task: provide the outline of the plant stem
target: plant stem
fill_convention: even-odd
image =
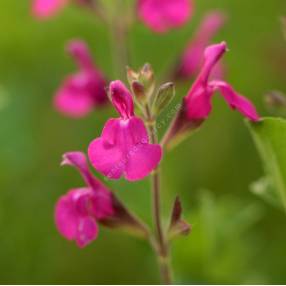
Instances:
[[[154,224],[156,233],[157,247],[155,250],[157,257],[161,275],[161,282],[164,284],[172,284],[172,279],[170,263],[168,244],[167,240],[165,238],[164,232],[162,226],[160,206],[160,170],[159,166],[151,173],[152,191],[153,213]],[[153,145],[158,143],[156,132],[156,121],[152,119],[148,105],[146,108],[146,113],[148,120],[147,122],[149,131],[150,140]]]
[[[125,77],[125,73],[126,67],[128,63],[128,50],[127,43],[128,27],[127,23],[124,19],[124,17],[121,12],[124,11],[124,5],[123,1],[117,0],[117,5],[115,5],[115,9],[113,12],[112,18],[110,20],[110,28],[111,44],[111,48],[113,59],[114,77],[119,77],[122,81]]]

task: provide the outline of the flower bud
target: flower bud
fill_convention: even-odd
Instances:
[[[151,97],[154,91],[155,86],[154,73],[152,68],[150,64],[146,64],[138,71],[140,72],[136,72],[132,69],[128,67],[127,68],[127,78],[136,101],[136,104],[141,108],[145,106],[151,99]]]
[[[127,67],[127,78],[130,85],[132,85],[132,82],[138,80],[139,76],[139,74],[129,67]]]
[[[139,75],[139,80],[144,87],[145,93],[147,98],[149,98],[152,94],[154,91],[155,85],[154,72],[151,65],[148,63],[146,63],[141,69]]]
[[[181,202],[178,196],[177,196],[174,203],[173,208],[171,215],[170,225],[169,226],[168,235],[170,239],[176,236],[181,235],[187,235],[190,233],[191,229],[191,225],[181,218],[182,216],[182,209]]]
[[[158,115],[168,106],[173,99],[175,95],[175,88],[174,83],[170,82],[169,82],[160,86],[158,91],[154,98],[152,105],[152,110],[153,114]]]

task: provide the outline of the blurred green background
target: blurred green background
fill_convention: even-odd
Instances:
[[[30,16],[29,0],[0,0],[0,242],[0,283],[59,284],[88,284],[158,283],[158,273],[155,258],[148,245],[123,233],[102,229],[98,240],[82,250],[61,237],[55,229],[53,218],[54,205],[58,197],[70,188],[84,185],[81,178],[72,168],[59,168],[61,156],[64,152],[74,150],[86,150],[90,141],[100,134],[102,126],[107,118],[116,114],[110,107],[99,111],[82,120],[67,119],[55,112],[51,104],[52,95],[65,75],[75,70],[74,64],[64,53],[64,44],[72,38],[83,38],[90,44],[97,64],[111,77],[112,69],[108,31],[101,23],[87,12],[71,6],[50,21],[38,22]],[[193,231],[190,236],[179,239],[172,244],[172,260],[177,283],[262,283],[281,284],[286,283],[286,219],[282,212],[266,204],[249,191],[249,185],[262,175],[261,163],[247,129],[240,115],[230,111],[224,102],[217,96],[214,101],[214,111],[200,132],[166,155],[163,164],[163,211],[167,220],[169,207],[177,193],[182,197],[186,217],[193,225]],[[227,24],[217,36],[216,41],[227,40],[230,50],[226,57],[228,79],[236,88],[255,102],[261,115],[269,114],[264,107],[262,95],[272,89],[286,90],[286,45],[282,36],[279,17],[286,14],[286,0],[263,1],[259,0],[197,0],[194,17],[186,27],[162,36],[154,35],[139,22],[132,30],[129,43],[132,50],[132,61],[130,65],[136,68],[148,61],[154,66],[156,73],[163,72],[174,60],[196,28],[203,14],[212,8],[225,10],[229,17]],[[132,183],[121,180],[107,182],[129,206],[143,218],[150,222],[150,197],[148,180]],[[177,88],[177,100],[184,95],[191,82]]]

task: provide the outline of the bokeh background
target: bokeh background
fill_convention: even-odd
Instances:
[[[67,119],[55,112],[51,104],[52,96],[64,76],[75,69],[73,62],[64,54],[64,44],[72,38],[84,38],[90,45],[97,63],[108,76],[112,77],[111,49],[107,29],[92,15],[75,7],[69,7],[56,17],[48,21],[38,22],[30,16],[30,4],[28,0],[0,0],[0,231],[0,283],[63,284],[87,284],[158,283],[158,273],[155,258],[149,246],[143,241],[130,237],[124,233],[102,229],[98,240],[82,250],[59,236],[55,228],[53,218],[54,205],[58,197],[73,187],[82,186],[83,182],[77,172],[71,168],[60,168],[59,163],[63,152],[74,150],[86,150],[90,141],[100,134],[102,126],[107,118],[116,114],[111,108],[102,109],[82,120]],[[237,113],[231,112],[220,97],[214,99],[214,112],[198,133],[166,155],[163,164],[163,209],[166,220],[172,201],[177,193],[181,196],[187,220],[193,224],[193,234],[179,239],[172,244],[172,260],[177,283],[262,283],[281,284],[286,283],[286,222],[284,213],[265,203],[249,191],[249,185],[263,174],[261,163],[242,117]],[[216,41],[227,40],[231,52],[226,55],[227,78],[235,87],[254,101],[262,115],[269,115],[263,103],[263,94],[272,89],[286,90],[286,45],[281,32],[279,17],[286,14],[286,0],[263,1],[259,0],[201,0],[196,2],[196,10],[193,18],[187,26],[163,36],[155,35],[139,23],[132,29],[129,40],[132,55],[130,65],[137,68],[145,62],[151,62],[157,74],[164,71],[175,59],[195,30],[203,14],[213,8],[224,10],[230,18],[223,30],[216,36]],[[122,180],[106,182],[140,216],[150,222],[150,196],[148,180],[132,183]],[[177,86],[177,100],[183,96],[191,83]]]

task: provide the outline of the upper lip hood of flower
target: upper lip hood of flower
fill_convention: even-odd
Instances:
[[[92,56],[88,46],[87,45],[84,41],[78,39],[74,39],[68,43],[66,49],[67,51],[73,58],[76,61],[80,68],[87,70],[93,69],[95,68],[93,62]]]
[[[129,91],[126,87],[121,81],[117,80],[116,81],[112,81],[109,86],[109,91],[112,103],[120,115],[123,119],[131,118],[134,114],[134,106],[132,96]]]

